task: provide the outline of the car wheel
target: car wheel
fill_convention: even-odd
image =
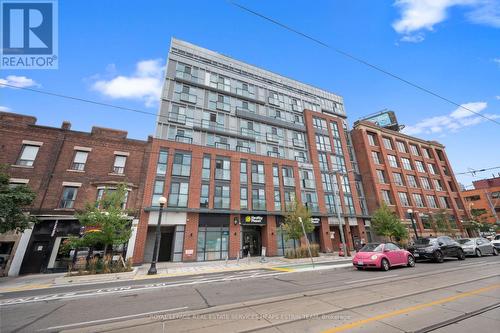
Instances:
[[[410,267],[415,267],[415,260],[413,256],[409,255],[408,258],[407,266]]]
[[[387,259],[382,259],[381,264],[381,268],[383,271],[387,271],[391,268],[390,267],[389,263]]]
[[[495,256],[499,255],[498,254],[498,251],[494,246],[492,254]]]
[[[439,263],[443,263],[444,261],[444,257],[442,252],[440,251],[436,251],[434,255],[434,258],[435,262]]]
[[[481,257],[482,255],[481,251],[478,249],[476,249],[475,254],[477,257]]]
[[[459,250],[458,257],[457,255],[458,260],[465,260],[465,256],[466,257],[464,252],[463,250]]]

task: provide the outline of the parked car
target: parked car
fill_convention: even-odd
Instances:
[[[89,247],[82,247],[77,249],[77,257],[87,257],[89,252]],[[102,250],[98,250],[94,249],[92,252],[92,257],[95,258],[103,258],[104,256],[104,251]],[[72,257],[73,259],[75,250],[71,250],[69,256],[71,259]]]
[[[357,252],[352,261],[354,266],[359,270],[367,268],[377,268],[386,271],[395,266],[404,266],[415,267],[415,258],[411,253],[403,249],[392,243],[369,243],[364,246]]]
[[[498,255],[498,250],[492,245],[490,241],[485,238],[464,238],[457,241],[461,246],[466,255],[468,255],[480,257],[487,254]]]
[[[465,260],[465,253],[458,242],[447,236],[441,236],[436,238],[432,237],[420,238],[416,240],[409,250],[413,255],[416,261],[423,259],[429,259],[439,263],[443,262],[445,257],[454,257],[459,259],[457,260]]]
[[[492,241],[491,242],[491,243],[497,250],[498,251],[500,252],[500,235],[496,235]]]

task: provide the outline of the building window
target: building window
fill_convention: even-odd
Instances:
[[[448,208],[448,209],[450,208],[449,201],[447,197],[439,197],[439,201],[440,201],[441,208]]]
[[[406,170],[412,170],[412,168],[410,160],[406,158],[401,158],[403,167]]]
[[[246,187],[242,187],[241,189],[240,187],[240,209],[248,209],[248,190]]]
[[[340,138],[339,130],[338,125],[336,122],[333,121],[331,122],[330,123],[332,130],[333,137],[338,138]]]
[[[180,63],[176,63],[176,77],[181,78],[186,80],[195,81],[197,80],[197,69],[185,64]]]
[[[191,87],[187,85],[176,83],[174,89],[174,100],[177,101],[181,101],[196,104],[197,101],[196,88]]]
[[[438,208],[437,205],[436,201],[434,196],[430,195],[427,195],[426,197],[428,205],[431,208]]]
[[[209,198],[209,185],[207,184],[202,184],[201,188],[200,201],[200,207],[207,208],[208,208]]]
[[[277,165],[273,165],[273,185],[279,187],[280,183],[279,174],[279,167]]]
[[[154,183],[153,190],[152,201],[151,205],[154,206],[158,206],[160,197],[162,197],[164,192],[164,184],[165,184],[163,180],[156,180]]]
[[[213,260],[217,260],[224,259],[228,257],[229,240],[229,227],[209,227],[201,226],[198,228],[197,251],[197,261]]]
[[[383,201],[388,205],[392,205],[390,194],[390,191],[386,190],[382,190],[381,193]]]
[[[333,138],[334,148],[335,154],[339,155],[343,155],[343,153],[341,141],[339,138]]]
[[[260,184],[264,184],[265,183],[264,164],[260,163],[252,163],[252,167],[251,165],[252,171],[252,183]]]
[[[415,156],[420,156],[418,149],[419,148],[415,145],[410,144],[410,149],[411,153]]]
[[[88,155],[88,152],[86,151],[76,151],[75,154],[73,162],[71,166],[71,170],[75,170],[82,171],[84,170]]]
[[[433,179],[434,185],[436,190],[439,191],[443,191],[443,189],[441,181],[437,179]]]
[[[124,174],[125,164],[126,164],[127,156],[121,155],[115,155],[115,159],[113,168],[113,172],[116,174]]]
[[[373,151],[371,152],[373,160],[375,164],[379,165],[381,164],[380,159],[380,154],[377,152]]]
[[[399,199],[403,207],[404,206],[410,206],[407,194],[406,192],[398,192]]]
[[[283,185],[286,186],[295,187],[295,181],[294,177],[293,168],[291,167],[287,167],[283,166],[282,169],[282,173]]]
[[[217,89],[222,90],[229,92],[231,90],[230,88],[231,84],[230,79],[219,74],[214,73],[210,73],[210,86]]]
[[[407,153],[406,146],[404,142],[400,141],[396,141],[396,144],[399,152],[406,153]]]
[[[230,205],[230,187],[226,185],[220,186],[222,185],[217,185],[215,186],[214,199],[214,208],[221,209],[229,209]]]
[[[99,203],[105,196],[110,195],[116,192],[116,188],[109,188],[105,187],[107,188],[98,188],[97,193],[97,202]],[[128,196],[129,192],[127,189],[124,194],[124,197],[122,202],[120,206],[122,210],[123,209],[126,209],[127,204],[128,200]]]
[[[389,165],[392,167],[396,168],[398,167],[398,163],[397,162],[396,156],[392,155],[387,155],[389,161]]]
[[[425,171],[424,164],[420,161],[415,161],[416,169],[418,172],[425,173]]]
[[[417,207],[424,207],[424,203],[421,195],[416,193],[414,193],[413,196],[415,203]]]
[[[333,170],[336,171],[345,173],[347,170],[345,160],[343,156],[335,155],[331,155],[331,161],[333,166]]]
[[[285,208],[287,211],[293,208],[293,204],[295,203],[296,199],[296,195],[294,191],[289,190],[285,190],[284,195]]]
[[[430,190],[431,188],[431,186],[429,182],[429,179],[425,177],[421,177],[420,179],[421,181],[422,187],[427,190]]]
[[[383,139],[383,143],[385,148],[389,150],[393,150],[393,147],[391,139],[385,137],[381,138]]]
[[[167,167],[168,155],[168,151],[164,150],[160,150],[158,158],[156,174],[160,176],[164,176],[166,175]]]
[[[326,130],[328,129],[326,120],[322,118],[317,117],[313,117],[313,127],[318,128],[316,129]]]
[[[25,144],[22,148],[21,154],[16,164],[18,165],[27,166],[33,166],[35,160],[40,147],[35,145],[29,145]]]
[[[248,180],[247,164],[247,160],[241,160],[240,163],[240,183],[243,184],[247,184]]]
[[[354,203],[353,199],[351,195],[344,195],[344,200],[345,206],[349,215],[355,215],[355,210]]]
[[[332,182],[331,177],[329,174],[323,173],[321,175],[322,183],[324,192],[333,192],[333,186]]]
[[[191,159],[191,155],[186,153],[175,153],[174,158],[172,171],[172,175],[175,176],[190,176]]]
[[[314,212],[318,212],[319,210],[318,200],[317,195],[315,192],[302,192],[302,200],[304,204],[310,211]]]
[[[375,134],[369,133],[367,133],[367,135],[368,141],[370,146],[377,146],[376,141],[376,139]]]
[[[341,177],[342,181],[342,189],[344,193],[344,194],[349,193],[351,193],[351,188],[349,179],[347,175],[344,175]]]
[[[436,173],[435,165],[430,163],[428,163],[428,168],[430,173],[435,175],[437,172]]]
[[[415,176],[411,175],[407,175],[407,182],[408,186],[412,188],[416,188],[418,187],[417,184]]]
[[[280,191],[279,189],[275,189],[274,192],[274,208],[276,211],[280,211],[281,209],[281,198]]]
[[[432,158],[430,156],[429,149],[427,148],[422,148],[422,152],[424,157],[426,158],[430,158],[428,159]]]
[[[315,181],[313,171],[309,170],[301,170],[300,173],[301,178],[302,182],[302,186],[307,189],[314,189],[315,187]]]
[[[336,208],[335,199],[333,194],[326,194],[325,197],[325,203],[328,213],[336,213]]]
[[[168,119],[171,123],[172,122],[180,124],[184,124],[192,126],[194,121],[194,112],[192,108],[188,108],[184,106],[180,106],[175,104],[172,104]]]
[[[428,215],[422,214],[420,217],[420,219],[425,230],[426,229],[432,229],[432,225],[430,219]]]
[[[382,170],[376,170],[377,176],[379,183],[384,184],[386,184],[387,183],[384,171]]]
[[[219,110],[229,112],[231,111],[230,97],[220,94],[218,94],[210,92],[209,94],[209,98],[208,107],[213,110]]]
[[[205,180],[210,180],[211,162],[211,156],[209,155],[204,155],[202,163],[202,179]]]
[[[173,207],[187,207],[188,196],[189,190],[189,183],[183,182],[184,183],[178,182],[172,182],[171,185],[168,201],[168,206]]]
[[[402,175],[399,173],[393,173],[394,183],[399,186],[404,186],[403,179],[402,180]]]
[[[328,158],[326,153],[318,153],[319,164],[320,170],[324,171],[328,171],[329,170],[328,165]]]
[[[78,189],[78,187],[70,186],[64,186],[62,196],[59,208],[71,209],[74,207],[74,203],[77,195]]]
[[[220,180],[230,180],[230,162],[229,160],[221,159],[216,159],[215,162],[215,179]]]
[[[266,206],[265,191],[264,189],[253,189],[252,192],[252,208],[255,210],[266,210]]]
[[[331,150],[330,138],[327,136],[317,134],[315,135],[316,145],[317,149],[320,150],[330,152]]]

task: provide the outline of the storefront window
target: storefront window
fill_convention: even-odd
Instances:
[[[198,233],[197,256],[198,261],[214,260],[218,260],[225,259],[228,255],[228,247],[229,227],[199,227]]]

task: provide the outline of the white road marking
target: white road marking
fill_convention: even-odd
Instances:
[[[459,266],[466,266],[475,265],[479,264],[486,263],[486,261],[481,261],[477,262],[469,263],[459,264]]]
[[[187,309],[189,307],[185,306],[183,307],[175,308],[157,311],[143,313],[124,316],[108,318],[104,319],[89,321],[70,324],[51,327],[44,329],[38,331],[56,330],[69,328],[77,326],[85,325],[94,324],[113,321],[124,319],[128,319],[150,315],[157,314],[174,311]]]
[[[345,284],[352,284],[362,282],[371,281],[380,279],[384,279],[392,277],[396,277],[400,275],[397,274],[394,274],[390,275],[385,275],[380,277],[365,279],[349,281],[345,282]]]
[[[287,272],[277,272],[273,271],[271,272],[263,272],[258,275],[254,274],[247,276],[239,276],[231,275],[225,278],[213,279],[207,279],[207,278],[189,281],[185,281],[178,283],[165,282],[161,283],[144,285],[138,288],[134,288],[131,286],[103,289],[80,293],[76,292],[46,295],[13,299],[8,299],[0,301],[0,307],[10,305],[16,305],[30,303],[73,298],[78,298],[103,295],[110,295],[128,292],[138,292],[148,290],[163,288],[167,288],[215,282],[221,282],[246,279],[279,275],[289,273]]]

